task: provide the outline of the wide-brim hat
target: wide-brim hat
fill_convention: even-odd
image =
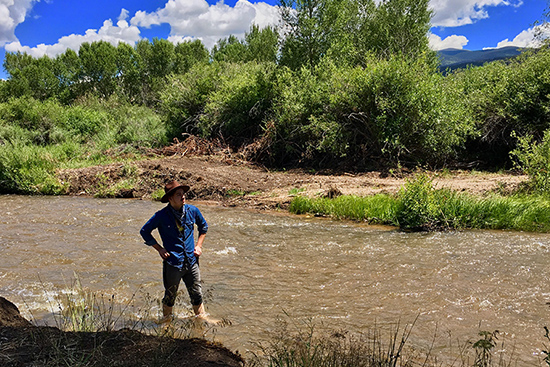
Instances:
[[[186,185],[183,185],[174,180],[167,183],[164,188],[165,192],[164,196],[159,200],[163,203],[167,203],[169,201],[169,197],[178,189],[183,187],[184,193],[185,193],[190,190],[190,187]]]

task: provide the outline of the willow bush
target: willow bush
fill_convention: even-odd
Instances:
[[[518,138],[517,148],[512,151],[511,154],[517,168],[528,174],[529,180],[525,188],[530,192],[545,196],[549,196],[550,190],[550,130],[546,130],[540,143],[535,142],[532,135],[528,135]]]
[[[238,144],[241,141],[250,141],[261,134],[263,125],[271,111],[271,107],[274,97],[277,93],[277,85],[275,81],[275,73],[276,65],[272,63],[265,63],[250,62],[241,64],[226,64],[223,72],[220,76],[218,88],[208,95],[202,116],[199,125],[204,134],[212,136],[221,136],[230,141],[232,140]]]
[[[172,75],[169,79],[164,89],[160,94],[160,109],[165,121],[169,136],[179,138],[182,133],[201,134],[208,134],[207,130],[202,132],[199,126],[200,118],[204,112],[209,95],[218,89],[219,81],[223,69],[220,63],[215,62],[213,63],[192,67],[187,73],[180,75]]]
[[[319,65],[315,71],[303,68],[298,73],[283,72],[280,79],[284,84],[281,95],[274,103],[274,118],[277,136],[275,154],[287,155],[294,154],[295,159],[326,159],[327,154],[337,159],[345,158],[354,161],[365,161],[374,157],[382,157],[394,164],[402,159],[417,162],[442,162],[456,157],[467,138],[476,135],[474,123],[469,117],[460,97],[460,91],[451,84],[442,83],[442,76],[430,67],[429,63],[421,59],[409,60],[397,57],[385,61],[371,57],[366,66],[349,68],[337,67],[329,60]]]
[[[550,50],[547,45],[540,49],[526,52],[517,58],[512,60],[491,62],[479,67],[473,67],[457,71],[445,77],[441,82],[453,84],[459,90],[466,109],[466,114],[474,123],[479,135],[468,143],[469,153],[463,155],[462,159],[480,159],[494,167],[510,166],[509,153],[516,148],[517,141],[512,135],[513,131],[520,136],[529,135],[533,136],[536,141],[540,141],[544,135],[544,131],[550,128]]]

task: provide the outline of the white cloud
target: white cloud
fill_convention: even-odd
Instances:
[[[464,36],[452,35],[447,37],[443,39],[437,35],[430,33],[429,36],[429,45],[431,49],[436,51],[450,48],[457,49],[462,49],[470,41]]]
[[[23,46],[18,40],[5,45],[5,50],[9,52],[26,52],[34,57],[39,57],[46,55],[53,57],[64,52],[69,48],[77,51],[82,43],[87,42],[91,42],[103,40],[108,42],[114,45],[118,45],[118,43],[123,42],[133,45],[140,40],[140,30],[135,26],[130,26],[126,20],[119,20],[115,26],[111,20],[106,20],[100,30],[90,29],[83,35],[74,34],[60,38],[56,44],[50,45],[40,44],[34,47]]]
[[[234,7],[228,6],[221,1],[211,6],[204,0],[168,0],[163,8],[151,13],[139,11],[133,16],[128,24],[129,13],[127,9],[122,9],[115,26],[110,19],[105,21],[99,30],[89,29],[83,34],[73,34],[60,38],[56,44],[40,44],[34,47],[24,46],[16,38],[14,32],[16,26],[23,21],[32,4],[41,0],[0,0],[0,46],[5,45],[5,50],[9,52],[26,52],[35,57],[46,55],[53,57],[64,52],[68,49],[78,50],[83,42],[106,41],[114,45],[123,42],[133,45],[141,39],[140,33],[140,27],[149,28],[156,25],[167,24],[171,25],[171,32],[168,40],[175,44],[189,40],[200,39],[208,48],[212,47],[220,38],[224,38],[232,34],[238,37],[243,37],[245,32],[249,30],[252,24],[256,24],[261,27],[278,24],[279,18],[278,7],[269,5],[265,3],[252,3],[247,0],[239,0]]]
[[[211,47],[221,38],[225,38],[232,34],[238,37],[243,37],[245,32],[249,30],[251,25],[255,24],[261,27],[278,24],[280,18],[278,8],[261,2],[257,3],[252,3],[246,0],[239,0],[234,7],[228,6],[221,1],[213,5],[209,5],[205,0],[169,0],[163,8],[151,13],[140,11],[131,19],[131,24],[142,27],[148,27],[165,23],[171,26],[170,40],[193,39],[200,39],[207,47]]]
[[[508,38],[498,43],[496,47],[488,47],[483,49],[499,48],[511,46],[518,47],[538,47],[541,43],[540,39],[535,36],[541,35],[545,38],[550,38],[550,28],[543,26],[536,26],[523,31],[519,34],[511,41]]]
[[[118,18],[119,22],[121,20],[127,20],[129,16],[129,12],[128,10],[123,8],[121,11],[121,12]]]
[[[32,8],[33,4],[40,0],[0,0],[0,47],[5,45],[6,43],[16,41],[17,39],[14,32],[17,25],[24,21],[28,11]]]
[[[169,36],[167,39],[167,40],[175,45],[186,42],[194,41],[195,39],[195,38],[188,36],[184,37],[180,36]]]
[[[431,0],[430,5],[434,12],[434,16],[432,19],[432,25],[440,27],[455,27],[470,24],[482,19],[488,18],[488,14],[487,9],[491,7],[502,6],[511,6],[518,7],[523,4],[523,0]]]

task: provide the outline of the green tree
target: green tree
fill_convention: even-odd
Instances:
[[[0,80],[0,103],[3,103],[7,101],[9,97],[8,90],[8,82],[5,80]]]
[[[245,34],[245,43],[247,48],[246,61],[267,62],[276,62],[277,58],[279,38],[276,30],[270,26],[260,29],[258,25],[253,24],[250,29],[250,31]]]
[[[549,33],[550,29],[550,1],[547,0],[547,6],[542,15],[541,19],[535,22],[535,34],[535,38],[540,41],[547,44],[550,42],[550,37]]]
[[[428,33],[431,26],[430,22],[434,12],[429,7],[429,0],[384,0],[378,5],[372,21],[362,22],[362,28],[365,28],[366,33],[360,40],[363,44],[362,50],[372,49],[380,56],[389,57],[387,56],[398,54],[408,57],[416,57],[421,54],[429,51],[428,42]]]
[[[174,65],[174,73],[179,74],[183,74],[189,71],[194,65],[207,63],[209,60],[209,53],[207,49],[204,45],[200,40],[195,40],[193,41],[183,42],[176,45],[174,50],[175,54]]]
[[[79,94],[79,89],[81,86],[80,78],[82,78],[82,65],[79,57],[76,52],[68,48],[64,53],[57,56],[54,63],[55,74],[59,81],[60,91],[58,98],[64,103],[69,103],[75,99]],[[85,82],[83,78],[81,82]]]
[[[146,40],[139,41],[136,46],[136,50],[139,62],[138,67],[141,85],[141,102],[147,105],[155,105],[159,100],[157,96],[166,82],[166,78],[172,73],[174,67],[175,53],[173,44],[167,40],[155,38],[152,43]]]
[[[139,66],[140,64],[139,55],[133,47],[125,43],[120,43],[117,48],[117,76],[118,92],[129,101],[132,102],[139,100],[140,92],[140,83]]]
[[[17,97],[26,95],[30,95],[30,87],[27,79],[23,71],[26,68],[32,66],[34,59],[26,53],[23,53],[19,52],[14,53],[6,52],[3,64],[4,70],[10,75],[5,88],[6,93],[10,96]]]
[[[303,64],[311,69],[317,64],[326,49],[325,34],[328,30],[322,26],[325,16],[324,9],[328,8],[327,4],[331,0],[281,0],[281,17],[283,21],[283,28],[285,35],[282,47],[281,64],[295,70],[299,69]]]
[[[98,41],[100,42],[84,43],[80,46],[79,55],[82,65],[82,76],[86,82],[86,89],[95,93],[99,96],[104,98],[113,94],[116,89],[116,77],[118,72],[117,63],[117,49],[109,43],[104,41]]]
[[[245,44],[234,35],[230,35],[228,38],[224,38],[219,40],[212,50],[212,59],[219,62],[221,61],[225,62],[234,63],[244,62],[246,59],[246,54],[247,48]]]
[[[58,96],[60,86],[59,81],[55,74],[55,62],[47,56],[42,57],[34,60],[33,64],[27,67],[23,71],[29,84],[31,94],[35,99],[42,100]]]
[[[154,78],[162,79],[168,76],[172,72],[174,65],[174,60],[175,56],[174,45],[169,41],[165,39],[154,38],[152,43],[151,52],[147,54],[148,58],[147,61],[147,66],[150,71],[150,75]]]
[[[18,51],[14,53],[7,52],[4,59],[3,66],[5,71],[12,77],[19,71],[23,70],[25,67],[30,66],[33,62],[33,57],[25,52],[26,53],[22,53]]]
[[[428,6],[429,0],[384,0],[376,6],[375,0],[281,0],[281,14],[285,35],[281,51],[281,64],[296,70],[305,65],[311,69],[320,62],[322,58],[327,56],[340,65],[361,65],[369,53],[373,52],[384,59],[397,54],[407,57],[416,57],[429,52],[428,43],[428,34],[432,12]]]
[[[4,62],[5,68],[10,73],[10,78],[7,85],[7,89],[9,94],[14,97],[27,96],[31,96],[36,99],[43,100],[57,96],[61,87],[56,74],[55,65],[55,61],[46,56],[36,59],[26,54],[18,53],[13,54],[8,53]]]

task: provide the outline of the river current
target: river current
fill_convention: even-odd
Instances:
[[[499,330],[499,340],[506,340],[507,352],[515,354],[523,365],[542,365],[540,352],[544,343],[544,326],[550,326],[550,235],[503,231],[467,231],[424,233],[405,233],[392,228],[281,214],[269,214],[197,203],[210,226],[201,262],[207,309],[212,316],[229,320],[232,325],[218,328],[211,337],[244,354],[276,328],[280,318],[317,323],[322,326],[362,333],[377,325],[382,328],[415,323],[409,343],[427,349],[435,336],[434,352],[444,355],[453,353],[451,347],[479,339],[477,332]],[[72,288],[76,276],[86,290],[108,295],[115,295],[118,302],[145,303],[146,294],[155,300],[162,297],[161,261],[156,251],[144,245],[138,231],[149,217],[165,204],[143,200],[10,196],[0,196],[0,294],[18,305],[24,316],[45,323],[55,310],[54,298]],[[183,309],[188,305],[188,296],[184,291],[180,296]],[[146,305],[158,313],[158,305]]]

